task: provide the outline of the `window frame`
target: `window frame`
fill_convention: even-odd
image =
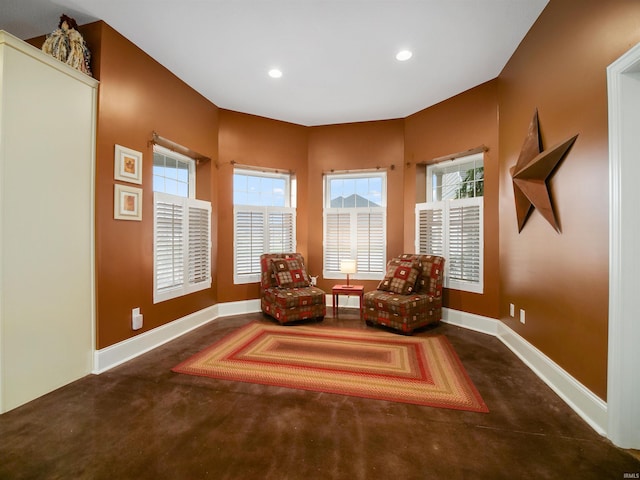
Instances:
[[[261,177],[285,179],[285,190],[284,194],[285,206],[237,204],[233,198],[233,236],[234,240],[233,259],[234,266],[233,270],[234,284],[260,283],[261,279],[259,256],[263,253],[288,253],[284,250],[297,252],[296,219],[297,215],[296,202],[296,179],[294,173],[260,170],[249,167],[235,167],[232,175],[238,174]],[[256,249],[261,253],[252,260],[248,271],[243,271],[247,261],[239,260],[239,249],[246,248],[238,239],[238,231],[241,214],[248,214],[262,217],[262,238],[257,240]],[[289,242],[290,248],[272,249],[270,225],[270,215],[290,215],[290,221],[291,237]],[[235,185],[232,194],[235,198]]]
[[[434,197],[433,180],[434,170],[438,170],[443,171],[454,167],[473,163],[473,170],[477,169],[478,161],[482,166],[479,168],[484,168],[484,157],[483,153],[477,153],[475,154],[467,155],[450,160],[427,166],[427,170],[426,174],[427,178],[427,202],[449,200],[449,198],[441,199],[443,198],[435,199]],[[455,199],[482,197],[483,195],[475,195],[471,197],[466,196]],[[464,181],[463,181],[458,184],[458,189],[460,189]]]
[[[188,193],[186,197],[196,199],[196,160],[192,158],[169,149],[160,145],[154,144],[153,147],[153,151],[154,157],[152,163],[153,167],[155,167],[155,154],[158,153],[163,155],[166,157],[170,157],[177,161],[185,163],[188,165]],[[155,189],[155,179],[156,175],[153,171],[153,192],[160,191]],[[161,190],[165,193],[171,194],[165,190]],[[181,197],[183,195],[175,195]]]
[[[355,280],[380,280],[384,277],[386,270],[387,232],[387,171],[375,171],[363,171],[325,174],[323,185],[323,278],[332,279],[344,279],[346,275],[339,271],[339,263],[341,259],[349,258],[358,260],[358,253],[362,254],[362,250],[359,246],[358,229],[359,215],[379,215],[382,244],[377,255],[381,258],[378,261],[380,269],[364,271],[360,269],[361,261],[356,262],[358,271],[350,276]],[[374,207],[331,207],[331,180],[338,178],[349,179],[369,178],[374,177],[381,179],[381,205]],[[347,253],[339,252],[344,246],[336,245],[338,258],[333,258],[327,253],[330,247],[329,230],[330,226],[329,222],[332,215],[339,215],[348,216],[349,230]],[[367,257],[371,258],[375,254],[368,250]]]
[[[484,153],[478,153],[458,158],[450,161],[428,166],[426,178],[427,186],[427,202],[416,204],[415,211],[415,251],[422,254],[429,254],[442,255],[445,259],[444,285],[446,288],[482,294],[484,290],[484,187],[482,195],[463,198],[451,198],[437,201],[433,201],[433,180],[434,170],[443,169],[455,165],[462,165],[474,162],[474,169],[480,160],[484,169]],[[466,240],[470,245],[470,249],[478,249],[478,253],[473,256],[468,262],[470,266],[468,272],[462,272],[459,278],[452,278],[452,267],[457,267],[466,262],[464,253],[452,254],[453,235],[451,226],[452,216],[460,213],[464,214],[472,225],[477,223],[477,229],[468,230],[457,235],[457,245]],[[441,226],[431,238],[432,248],[427,249],[421,236],[428,227],[422,224],[421,212],[430,210],[441,217]],[[477,280],[464,279],[464,276],[477,276]],[[440,233],[442,237],[440,246],[437,237]],[[474,212],[476,207],[478,211],[476,216]]]
[[[176,152],[160,145],[154,144],[153,149],[155,167],[155,154],[158,153],[188,165],[188,177],[187,196],[178,195],[155,189],[155,180],[152,184],[153,192],[154,223],[153,228],[153,303],[155,304],[210,288],[212,283],[211,268],[212,257],[211,252],[212,247],[211,232],[211,202],[196,199],[196,163],[195,159]],[[184,213],[180,219],[174,217],[177,234],[182,239],[181,246],[181,258],[175,258],[174,274],[180,272],[182,281],[168,287],[161,287],[159,278],[168,267],[160,264],[162,255],[160,251],[168,245],[162,243],[160,228],[168,228],[170,223],[167,210],[170,205],[181,209]],[[204,227],[192,223],[191,211],[206,211],[206,223]],[[190,281],[191,267],[197,263],[198,272],[204,270],[204,277],[197,281]],[[198,239],[192,249],[191,237],[197,233]],[[164,221],[160,222],[161,209]]]

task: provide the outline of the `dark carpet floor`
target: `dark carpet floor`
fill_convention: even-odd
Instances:
[[[172,373],[170,368],[251,320],[268,321],[259,314],[221,318],[151,352],[100,375],[89,376],[0,416],[0,479],[8,479],[348,479],[610,479],[639,478],[640,461],[596,433],[496,338],[445,324],[425,329],[419,335],[446,334],[491,412],[486,414],[444,409],[212,379]],[[368,328],[358,318],[357,310],[343,309],[339,319],[326,318],[322,325]]]

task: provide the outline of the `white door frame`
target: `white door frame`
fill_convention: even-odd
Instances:
[[[640,281],[637,276],[640,271],[640,248],[636,247],[640,233],[640,191],[637,187],[640,174],[640,45],[639,43],[607,68],[609,112],[609,322],[607,404],[608,429],[607,436],[616,445],[623,448],[640,449],[640,327]]]

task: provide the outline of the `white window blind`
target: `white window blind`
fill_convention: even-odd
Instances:
[[[292,208],[288,211],[270,209],[267,211],[268,221],[268,252],[274,253],[285,252],[295,252],[295,212]]]
[[[163,301],[211,287],[211,241],[210,232],[211,206],[209,202],[172,195],[160,192],[154,192],[154,304]]]
[[[445,252],[444,247],[444,209],[442,204],[418,204],[416,210],[416,215],[417,221],[416,230],[418,237],[416,251],[423,254],[426,253],[440,256],[444,256]]]
[[[430,254],[444,256],[446,260],[445,269],[445,287],[478,293],[483,293],[483,197],[476,197],[463,199],[424,203],[416,205],[416,251],[421,254]]]
[[[183,263],[184,253],[183,228],[184,216],[184,208],[183,204],[177,204],[170,200],[166,201],[158,199],[156,194],[155,199],[155,266],[156,292],[164,292],[182,285],[184,277]]]
[[[296,212],[295,208],[288,207],[250,206],[239,205],[234,207],[234,236],[235,240],[234,259],[234,283],[250,283],[260,281],[260,256],[264,253],[296,252]]]
[[[449,276],[451,280],[476,284],[481,284],[481,239],[480,234],[481,230],[481,205],[475,204],[467,205],[459,204],[467,202],[450,202],[448,212],[449,216],[448,249]]]
[[[325,271],[336,272],[340,272],[340,260],[351,258],[351,213],[327,212],[325,216],[324,262],[325,264]]]
[[[386,246],[385,229],[385,216],[383,211],[373,211],[371,212],[357,212],[357,262],[358,272],[363,273],[378,274],[385,271],[385,250]]]
[[[211,209],[209,204],[206,209],[195,205],[188,206],[189,217],[188,236],[189,240],[188,247],[188,261],[189,283],[192,285],[204,282],[211,282],[210,271],[211,273],[210,240],[210,216]]]
[[[265,220],[263,211],[254,211],[237,207],[236,206],[234,215],[235,221],[234,230],[235,246],[235,277],[241,277],[255,274],[260,272],[259,256],[264,252],[264,226]]]
[[[340,261],[346,259],[356,259],[357,273],[353,278],[364,279],[380,279],[384,276],[386,264],[386,208],[368,208],[325,209],[324,222],[324,268],[323,277],[328,278],[341,278],[345,277],[340,272]]]

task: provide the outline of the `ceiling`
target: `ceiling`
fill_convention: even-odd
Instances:
[[[0,0],[0,28],[24,39],[53,32],[62,13],[72,16],[80,25],[101,19],[123,35],[213,103],[222,108],[308,126],[399,118],[403,118],[498,76],[508,60],[549,0]],[[400,62],[394,57],[400,49],[410,49],[414,54],[408,61]],[[266,73],[275,66],[283,71],[282,77],[274,80]]]

